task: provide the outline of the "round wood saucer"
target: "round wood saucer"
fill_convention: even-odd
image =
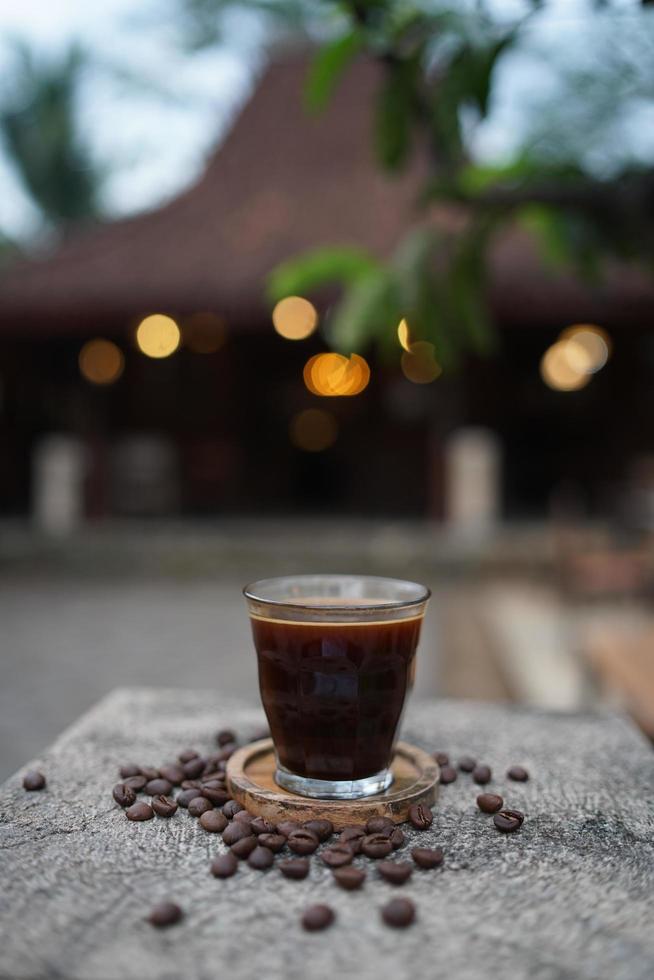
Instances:
[[[227,780],[230,791],[235,799],[250,812],[276,823],[286,819],[302,821],[321,818],[329,819],[337,830],[352,824],[363,824],[373,816],[386,816],[398,823],[406,821],[410,806],[421,802],[432,804],[436,797],[440,775],[438,764],[425,752],[407,743],[397,742],[391,767],[395,780],[385,792],[358,800],[333,801],[303,797],[284,790],[274,781],[275,761],[272,739],[265,739],[244,746],[232,755],[227,764]]]

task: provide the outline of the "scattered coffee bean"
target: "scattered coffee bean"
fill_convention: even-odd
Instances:
[[[238,862],[236,858],[230,851],[216,856],[212,862],[210,870],[213,875],[218,878],[227,878],[233,876],[237,870],[238,866]]]
[[[199,794],[199,790],[195,788],[187,788],[189,789],[184,789],[178,794],[176,799],[178,804],[187,809],[189,805],[194,799],[202,798]]]
[[[222,833],[222,838],[225,843],[230,846],[234,844],[239,840],[251,836],[250,828],[246,824],[237,822],[233,820]]]
[[[447,764],[440,769],[440,782],[444,785],[452,783],[456,781],[458,776],[457,770]]]
[[[287,859],[280,861],[278,866],[283,875],[290,879],[301,880],[307,877],[310,869],[310,863],[308,858],[298,857],[299,858]]]
[[[494,814],[493,821],[497,829],[504,833],[510,833],[519,830],[524,820],[524,814],[516,810],[502,810]]]
[[[153,767],[143,766],[140,769],[140,774],[145,777],[146,781],[149,782],[156,779],[160,778],[160,773],[159,769]]]
[[[277,832],[287,837],[293,832],[302,828],[299,822],[290,820],[286,820],[277,824]]]
[[[434,752],[433,756],[435,760],[441,767],[445,766],[449,766],[449,755],[444,752]]]
[[[316,819],[307,821],[303,824],[303,828],[313,832],[318,838],[322,842],[326,841],[333,835],[334,829],[332,822],[327,819]]]
[[[476,764],[476,760],[472,757],[468,756],[462,756],[458,761],[458,768],[462,771],[467,773],[471,773],[474,769]]]
[[[443,851],[439,848],[434,848],[414,847],[411,851],[411,855],[416,865],[423,869],[432,869],[441,865],[443,861]]]
[[[403,832],[399,827],[395,827],[391,833],[389,839],[390,839],[393,850],[396,850],[402,846],[405,842],[405,836]]]
[[[236,743],[237,737],[233,731],[229,729],[223,729],[218,731],[215,737],[216,741],[219,746],[223,746],[230,743]]]
[[[230,819],[234,818],[236,814],[240,812],[244,809],[241,804],[234,800],[230,800],[222,807],[222,811],[227,818]]]
[[[194,757],[183,764],[183,770],[187,779],[196,779],[204,772],[205,760],[200,757]]]
[[[339,836],[339,841],[345,843],[363,839],[367,834],[366,829],[362,826],[346,826],[341,832]]]
[[[136,795],[135,791],[124,783],[120,783],[113,786],[112,794],[115,801],[122,807],[130,807],[136,800]]]
[[[301,828],[294,831],[288,836],[287,843],[290,850],[297,854],[305,856],[315,852],[319,844],[319,840],[316,834],[309,830]]]
[[[219,764],[228,761],[237,749],[237,745],[231,744],[223,747],[216,755]]]
[[[285,847],[287,840],[282,834],[267,833],[259,835],[258,842],[263,846],[267,847],[276,854],[280,852]]]
[[[145,786],[147,781],[145,776],[139,775],[135,776],[126,778],[124,782],[129,788],[133,789],[137,793],[141,791]]]
[[[201,796],[197,796],[189,802],[187,809],[189,814],[194,817],[199,817],[204,813],[213,809],[212,803],[206,798]]]
[[[207,779],[213,776],[221,775],[223,774],[218,772],[219,761],[211,756],[206,762],[202,779],[203,783]]]
[[[246,825],[248,828],[248,832],[251,833],[250,826],[254,820],[254,816],[247,811],[242,809],[236,813],[234,817],[234,821],[240,824]]]
[[[160,928],[167,927],[179,922],[183,915],[182,910],[177,904],[165,901],[155,905],[148,917],[148,921],[154,926]]]
[[[276,826],[264,818],[259,816],[252,819],[251,826],[252,832],[257,835],[262,834],[271,834],[276,832]]]
[[[198,752],[192,749],[186,749],[179,754],[178,757],[179,762],[183,765],[199,756]]]
[[[160,768],[160,777],[167,780],[174,786],[181,784],[184,779],[184,772],[180,765],[173,764],[167,764]]]
[[[496,794],[484,793],[477,796],[476,801],[479,808],[483,813],[491,814],[495,813],[503,807],[504,802],[502,797]]]
[[[23,778],[23,788],[28,791],[35,791],[42,790],[46,785],[46,779],[42,772],[33,770],[26,773]]]
[[[272,866],[274,859],[273,852],[268,848],[261,846],[256,846],[252,851],[248,858],[248,865],[255,870],[266,870]]]
[[[366,874],[364,870],[351,866],[346,866],[333,869],[333,876],[338,885],[345,890],[355,890],[361,887],[365,880]]]
[[[520,766],[512,766],[507,772],[508,778],[514,781],[525,782],[529,780],[529,774],[527,770]]]
[[[234,843],[231,847],[231,852],[239,859],[247,859],[252,852],[258,847],[258,841],[256,835],[249,835]]]
[[[327,928],[333,923],[335,916],[331,908],[325,905],[319,904],[309,907],[304,913],[302,919],[303,928],[308,931],[318,931]]]
[[[203,785],[200,791],[202,796],[209,800],[215,805],[222,806],[228,802],[231,798],[230,793],[222,787]]]
[[[143,790],[148,794],[153,796],[158,795],[168,795],[172,790],[172,784],[167,780],[160,778],[156,778],[147,782]]]
[[[388,925],[395,928],[403,928],[412,924],[415,918],[415,906],[409,899],[403,898],[394,898],[382,908],[381,913],[384,922]]]
[[[423,830],[427,829],[433,823],[433,815],[431,810],[426,804],[418,803],[411,806],[409,810],[409,820],[416,829]]]
[[[480,764],[475,767],[472,773],[472,777],[474,782],[480,785],[485,785],[491,781],[492,775],[490,767],[486,765]]]
[[[144,802],[137,802],[124,811],[127,817],[130,821],[146,821],[154,818],[154,811],[150,805]]]
[[[332,868],[342,867],[351,863],[354,855],[350,847],[345,843],[336,843],[323,850],[320,856],[323,862],[327,865]]]
[[[141,775],[140,768],[138,765],[132,763],[120,766],[119,773],[121,778],[124,779],[135,776]]]
[[[376,816],[369,819],[366,824],[366,830],[367,834],[373,834],[392,830],[396,826],[390,818],[382,816]]]
[[[228,821],[224,814],[219,810],[214,809],[206,811],[200,815],[199,822],[203,829],[211,833],[222,833],[228,825]]]
[[[178,803],[171,797],[163,794],[154,797],[151,801],[152,808],[157,815],[163,817],[170,817],[174,815],[178,808]]]
[[[398,885],[407,882],[413,871],[413,866],[408,862],[382,861],[377,865],[377,869],[382,878],[392,884]]]
[[[392,852],[392,845],[389,837],[384,834],[377,833],[366,836],[361,842],[361,851],[367,856],[374,859],[386,857]]]
[[[203,787],[199,779],[192,780],[184,779],[181,784],[181,788],[184,790],[189,789],[195,789],[199,790]]]

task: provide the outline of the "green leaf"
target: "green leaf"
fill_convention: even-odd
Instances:
[[[399,318],[399,312],[396,293],[392,277],[386,269],[380,267],[371,271],[347,289],[341,301],[332,314],[330,325],[330,339],[336,348],[348,354],[362,350],[373,338],[378,338],[396,328]]]
[[[319,248],[289,260],[278,266],[267,276],[266,293],[269,300],[275,302],[287,295],[304,295],[320,287],[338,282],[353,283],[378,267],[378,262],[368,253],[362,249],[350,246]]]
[[[407,159],[410,147],[412,114],[415,92],[416,76],[419,63],[415,57],[410,60],[398,62],[388,73],[378,95],[375,116],[375,143],[377,155],[380,162],[386,169],[393,171],[399,170]]]
[[[311,63],[304,94],[306,107],[315,112],[324,108],[327,104],[344,71],[361,50],[363,43],[361,35],[356,29],[323,46]]]

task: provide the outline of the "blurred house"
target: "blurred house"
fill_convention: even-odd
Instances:
[[[319,334],[295,344],[274,333],[264,292],[266,277],[279,262],[319,244],[355,244],[387,256],[415,220],[415,178],[423,163],[396,180],[381,174],[373,160],[370,105],[376,94],[377,67],[362,61],[349,70],[325,113],[310,116],[301,104],[306,58],[292,55],[272,65],[198,182],[170,203],[153,212],[81,232],[45,255],[13,264],[0,283],[0,513],[19,513],[29,506],[33,449],[46,433],[75,434],[87,448],[86,511],[91,516],[119,513],[295,512],[300,508],[371,514],[442,515],[445,482],[444,448],[451,433],[462,426],[483,426],[497,434],[501,451],[504,513],[509,516],[538,515],[567,492],[601,513],[631,464],[654,443],[654,416],[650,410],[654,345],[648,333],[654,308],[654,290],[634,272],[622,270],[600,284],[585,286],[566,275],[544,267],[529,239],[519,231],[507,237],[493,255],[490,297],[499,332],[498,355],[487,361],[470,360],[462,374],[422,386],[410,384],[396,367],[372,361],[371,385],[357,398],[319,399],[304,387],[301,370],[308,357],[326,347]],[[608,368],[581,391],[564,393],[546,388],[539,375],[540,356],[564,326],[596,321],[614,336],[614,355]],[[158,359],[142,356],[133,334],[144,314],[169,314],[182,326],[183,344],[174,356]],[[317,405],[332,414],[339,434],[332,446],[315,453],[295,447],[288,428],[299,411]],[[124,353],[115,384],[93,385],[80,375],[79,349],[91,338],[112,339]]]

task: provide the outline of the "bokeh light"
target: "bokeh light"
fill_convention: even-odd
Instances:
[[[407,321],[404,317],[400,322],[397,329],[397,334],[399,342],[402,348],[407,352],[411,352],[411,344],[409,326]]]
[[[81,374],[89,382],[96,385],[109,385],[115,382],[122,375],[124,368],[124,356],[119,347],[111,341],[98,338],[86,342],[80,350],[78,361]]]
[[[442,369],[436,359],[434,345],[425,341],[419,341],[410,345],[410,349],[404,351],[401,357],[401,368],[404,375],[409,381],[418,384],[427,384],[438,378],[442,374]]]
[[[310,452],[320,452],[330,447],[335,443],[338,433],[338,428],[336,419],[332,413],[319,409],[305,409],[294,416],[290,423],[289,432],[292,443],[298,448]]]
[[[182,326],[182,335],[185,347],[194,353],[203,354],[212,354],[218,351],[224,343],[226,338],[226,331],[223,319],[216,314],[209,312],[199,312],[187,318]]]
[[[590,374],[586,371],[574,366],[574,360],[575,354],[570,352],[569,345],[576,341],[563,339],[558,341],[547,349],[541,360],[540,367],[541,376],[546,385],[557,391],[574,391],[582,388],[590,381]]]
[[[344,396],[353,396],[362,392],[368,385],[370,378],[370,368],[364,358],[354,353],[348,358],[340,354],[329,352],[315,355],[309,359],[305,365],[303,373],[304,381],[309,391],[316,395],[325,397]]]
[[[567,356],[572,367],[585,373],[595,373],[605,366],[609,358],[611,350],[611,344],[609,336],[605,330],[595,325],[580,324],[571,326],[561,333],[560,339],[570,341],[567,349]]]
[[[272,314],[273,325],[278,334],[288,340],[303,340],[314,332],[318,324],[318,314],[312,303],[300,296],[289,296],[277,302]]]
[[[139,348],[146,356],[157,359],[166,358],[175,352],[179,346],[181,338],[181,333],[175,320],[168,316],[161,314],[154,314],[144,318],[139,325],[136,332],[136,341]]]

